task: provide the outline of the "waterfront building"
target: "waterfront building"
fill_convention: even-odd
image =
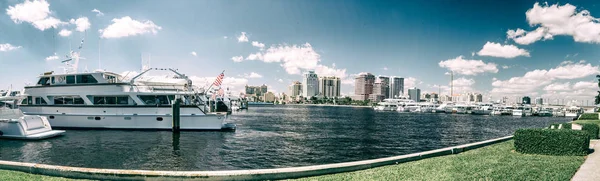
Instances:
[[[369,95],[373,93],[373,85],[375,81],[375,77],[373,74],[367,73],[360,73],[355,79],[355,95],[351,97],[354,100],[365,100],[369,99]]]
[[[264,84],[260,86],[250,86],[246,85],[245,88],[245,96],[249,98],[250,100],[255,101],[264,101],[264,94],[268,92],[268,89],[266,85]]]
[[[522,104],[531,104],[531,100],[530,97],[526,96],[522,98]]]
[[[481,94],[477,94],[476,97],[476,102],[483,102],[483,95]]]
[[[275,102],[276,98],[275,94],[272,92],[268,92],[264,94],[264,99],[262,99],[266,102]]]
[[[302,89],[302,93],[303,97],[309,98],[313,96],[317,96],[319,93],[319,84],[318,75],[313,71],[309,71],[303,74],[303,80],[302,84],[303,88]]]
[[[408,89],[408,91],[409,99],[410,99],[416,102],[420,102],[420,89],[418,89],[415,87]]]
[[[294,81],[289,87],[289,92],[290,96],[295,97],[302,95],[302,83],[298,81]]]
[[[379,82],[380,84],[379,91],[373,91],[377,94],[380,94],[385,96],[385,98],[389,98],[391,97],[390,90],[390,78],[386,76],[379,75],[377,78],[376,82]]]
[[[404,95],[404,78],[392,76],[389,80],[389,96],[393,98],[396,98],[400,96]]]
[[[543,105],[543,98],[539,97],[538,96],[535,100],[536,105]]]
[[[319,78],[319,86],[318,84],[319,90],[319,95],[330,98],[339,97],[340,97],[341,83],[341,79],[337,77],[323,77]]]
[[[379,102],[383,99],[380,98],[384,98],[385,100],[384,90],[384,86],[381,82],[377,82],[380,80],[376,80],[376,81],[373,85],[373,93],[369,95],[369,100],[372,102]]]

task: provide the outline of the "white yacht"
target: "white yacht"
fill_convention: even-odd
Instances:
[[[565,109],[563,108],[554,108],[552,111],[552,116],[557,117],[565,117]]]
[[[451,102],[446,102],[442,104],[437,107],[436,107],[434,111],[437,113],[442,113],[446,112],[446,108],[448,107],[452,107],[453,103]]]
[[[456,106],[455,104],[453,111],[458,114],[471,114],[472,110],[473,107],[471,105],[463,104],[457,104]]]
[[[519,106],[515,109],[512,111],[512,115],[515,116],[531,116],[533,114],[532,111],[532,107],[529,105],[522,105],[524,106]]]
[[[374,107],[374,110],[381,111],[395,111],[397,110],[399,105],[403,103],[405,101],[402,99],[384,99],[383,101],[378,103],[377,106]]]
[[[513,106],[509,105],[505,105],[501,110],[501,114],[499,115],[513,115],[513,112],[515,109]]]
[[[227,117],[226,113],[212,113],[206,106],[207,97],[202,93],[192,89],[192,81],[185,76],[171,69],[177,75],[173,81],[160,83],[154,82],[137,82],[136,79],[152,69],[148,69],[126,82],[121,75],[109,72],[99,71],[91,73],[76,73],[56,74],[49,72],[40,76],[36,85],[25,87],[24,93],[27,97],[19,105],[24,114],[47,116],[52,127],[73,128],[97,128],[120,129],[172,129],[172,105],[177,98],[181,100],[180,113],[180,130],[222,130],[223,123]]]
[[[494,109],[493,104],[489,103],[480,103],[475,106],[472,111],[472,114],[479,115],[490,115]]]
[[[419,111],[423,113],[435,113],[436,111],[436,109],[439,105],[436,104],[431,102],[427,102],[419,104],[420,107]]]
[[[583,113],[583,108],[576,106],[571,106],[565,109],[566,110],[565,113],[565,117],[577,117]]]

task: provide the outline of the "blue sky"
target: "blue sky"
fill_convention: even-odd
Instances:
[[[151,67],[177,68],[183,73],[194,76],[197,85],[204,85],[204,78],[211,79],[225,69],[226,85],[238,91],[246,84],[254,85],[265,84],[277,92],[285,92],[292,81],[301,80],[300,73],[307,70],[315,70],[322,75],[335,75],[343,78],[343,94],[354,93],[353,77],[360,72],[405,77],[408,86],[416,86],[426,91],[438,91],[437,85],[442,86],[442,93],[447,92],[450,79],[446,72],[455,71],[455,92],[480,92],[493,97],[529,95],[533,97],[562,98],[584,100],[591,99],[596,90],[594,75],[599,74],[599,60],[600,24],[590,18],[600,17],[600,7],[593,1],[549,2],[523,1],[344,1],[228,1],[85,1],[66,0],[34,1],[7,0],[0,2],[0,45],[4,44],[4,50],[0,52],[0,70],[3,74],[0,89],[5,89],[10,85],[21,87],[36,80],[35,76],[50,70],[62,72],[60,61],[69,50],[69,46],[76,47],[81,39],[85,38],[80,71],[97,69],[100,55],[102,69],[115,72],[140,71],[142,55],[151,56]],[[44,60],[56,52],[60,60]],[[70,36],[59,36],[60,30],[71,31]],[[82,21],[69,23],[80,18],[87,18],[89,27]],[[243,32],[247,41],[239,41]],[[512,37],[508,30],[515,30]],[[53,18],[60,23],[48,21]],[[102,12],[101,16],[95,10]]]

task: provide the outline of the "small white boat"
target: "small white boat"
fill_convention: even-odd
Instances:
[[[583,108],[576,106],[571,106],[567,108],[566,107],[565,116],[566,117],[577,117],[583,113]]]
[[[438,105],[433,103],[428,102],[426,103],[422,103],[418,106],[420,106],[420,112],[425,113],[435,113],[436,111],[436,107],[438,107]]]
[[[565,112],[564,109],[560,108],[554,108],[552,112],[552,115],[555,117],[563,117],[565,116]]]
[[[444,103],[435,108],[434,112],[435,111],[437,113],[442,113],[446,112],[446,107],[451,106],[454,104],[451,102],[447,102],[445,103]]]
[[[471,105],[459,104],[454,106],[455,113],[460,114],[471,114],[472,110],[472,106]]]
[[[384,99],[383,101],[378,103],[377,106],[374,107],[374,110],[379,111],[396,111],[398,108],[399,104],[401,104],[401,100],[397,99]]]
[[[52,130],[52,129],[46,117],[42,116],[24,115],[20,110],[16,109],[0,109],[0,138],[13,139],[17,139],[36,140],[48,138],[62,135],[66,131],[60,130]]]
[[[546,117],[551,116],[553,115],[552,110],[552,108],[542,108],[542,109],[538,111],[538,116],[542,117]]]

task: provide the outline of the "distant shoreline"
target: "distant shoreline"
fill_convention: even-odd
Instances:
[[[355,107],[360,108],[358,107],[363,108],[369,108],[372,106],[366,106],[350,105],[340,105],[324,104],[284,104],[287,105],[291,105],[308,106],[315,106],[332,107]],[[283,104],[278,104],[281,105]]]

